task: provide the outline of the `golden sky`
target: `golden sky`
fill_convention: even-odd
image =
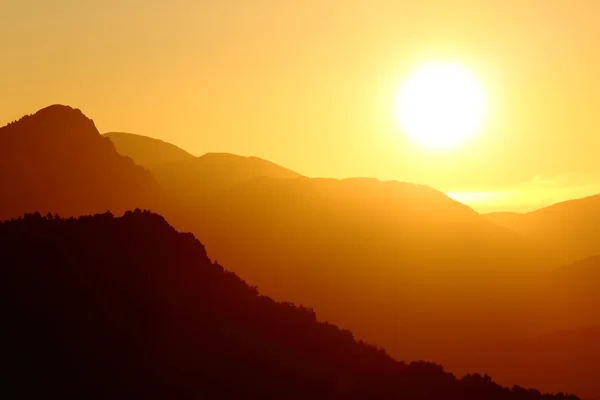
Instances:
[[[446,192],[466,192],[476,210],[529,209],[562,199],[600,192],[600,58],[600,0],[465,0],[461,1],[339,0],[2,0],[0,19],[0,125],[53,103],[73,105],[94,119],[100,131],[125,131],[163,139],[198,155],[214,150],[263,157],[309,176],[347,177],[369,176],[428,184]],[[429,152],[413,145],[400,131],[393,115],[394,99],[407,73],[426,60],[458,61],[478,76],[489,96],[489,116],[479,136],[462,148],[444,153]]]

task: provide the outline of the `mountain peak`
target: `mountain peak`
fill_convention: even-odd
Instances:
[[[35,115],[46,114],[55,113],[53,114],[60,113],[78,113],[82,115],[84,115],[83,114],[80,109],[77,109],[72,107],[68,105],[57,104],[53,104],[46,107],[39,110],[39,111],[35,113]]]
[[[33,114],[26,115],[21,118],[17,121],[13,122],[12,124],[26,120],[37,119],[44,119],[48,118],[55,119],[84,119],[90,121],[92,121],[85,116],[81,110],[67,105],[58,104],[54,104],[43,108],[39,110]]]
[[[33,114],[23,116],[20,120],[15,121],[0,129],[0,133],[16,132],[25,133],[35,136],[35,141],[47,141],[49,137],[55,139],[58,135],[62,138],[71,140],[82,136],[98,135],[98,132],[93,121],[84,115],[81,110],[66,105],[54,104],[39,110]],[[13,137],[13,141],[18,139]]]
[[[69,106],[54,104],[0,128],[0,184],[7,193],[0,198],[0,217],[13,217],[26,212],[38,211],[58,213],[62,215],[78,215],[109,210],[117,212],[136,207],[153,208],[161,194],[158,184],[150,174],[127,158],[120,156],[109,139],[100,135],[92,120],[85,116],[81,110]]]

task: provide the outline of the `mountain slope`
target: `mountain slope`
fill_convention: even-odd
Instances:
[[[528,316],[535,311],[532,299],[542,295],[532,285],[553,260],[551,254],[510,231],[487,221],[469,208],[428,187],[403,183],[361,179],[338,180],[301,178],[289,180],[258,178],[225,189],[197,204],[190,214],[198,218],[193,230],[208,247],[212,256],[230,265],[243,277],[256,284],[267,294],[312,306],[325,317],[349,327],[362,337],[383,345],[399,357],[435,359],[443,351],[490,338],[539,333],[543,328]],[[445,333],[443,342],[438,338],[441,331]]]
[[[471,363],[471,367],[460,371],[464,373],[475,368],[480,368],[491,374],[501,383],[517,383],[523,386],[532,386],[544,389],[551,387],[555,390],[572,390],[587,399],[600,399],[600,383],[597,378],[600,374],[600,325],[562,331],[535,337],[490,344],[476,352],[464,355],[465,359]]]
[[[351,333],[326,323],[318,323],[313,311],[287,303],[276,303],[208,259],[204,247],[189,234],[178,233],[158,215],[136,211],[117,218],[107,214],[72,219],[44,218],[38,214],[0,224],[0,252],[3,262],[0,271],[0,304],[4,318],[3,362],[10,366],[2,390],[28,398],[47,396],[66,399],[237,398],[400,399],[563,399],[567,396],[544,396],[521,388],[505,389],[478,375],[457,379],[434,364],[418,363],[408,365],[394,361],[382,351],[354,340]]]
[[[230,155],[206,155],[163,174],[158,167],[152,170],[160,184],[184,203],[188,209],[186,229],[192,230],[208,246],[211,256],[226,263],[245,279],[256,284],[269,296],[310,305],[326,318],[349,327],[360,336],[384,345],[396,356],[409,359],[435,359],[451,349],[460,349],[485,340],[538,334],[564,328],[565,318],[543,321],[538,300],[546,295],[538,286],[539,275],[559,264],[551,250],[483,218],[471,209],[428,187],[398,182],[384,182],[374,179],[315,179],[297,176],[269,163],[266,169],[250,167],[252,159]],[[439,338],[439,331],[445,332],[444,341]],[[194,172],[194,162],[200,173]]]
[[[533,386],[545,390],[559,391],[568,389],[577,393],[588,399],[600,399],[600,383],[597,378],[600,374],[600,256],[594,256],[553,270],[548,274],[540,275],[540,284],[543,294],[538,300],[538,313],[545,316],[545,320],[563,320],[562,329],[547,334],[502,341],[493,341],[473,347],[459,357],[437,358],[453,372],[462,374],[470,371],[481,370],[491,374],[502,384],[518,384],[522,386]],[[538,323],[535,314],[531,313],[528,318],[534,323]]]
[[[93,122],[76,109],[67,106],[53,105],[23,118],[0,129],[0,185],[2,192],[0,199],[0,218],[6,218],[33,211],[58,213],[62,215],[79,215],[110,210],[120,213],[129,208],[142,207],[157,209],[164,200],[159,186],[150,173],[133,163],[130,159],[118,155],[109,139],[100,136]]]
[[[556,248],[561,250],[571,261],[600,254],[600,195],[579,199],[559,203],[531,212],[522,214],[518,213],[493,213],[484,215],[489,219],[500,225],[537,240],[543,241]]]
[[[173,194],[183,202],[194,207],[197,202],[222,190],[237,184],[243,183],[256,178],[267,177],[274,179],[294,179],[300,177],[300,174],[266,160],[255,157],[245,157],[227,153],[208,153],[199,157],[182,162],[161,164],[162,165],[148,166],[153,174],[165,190]]]
[[[188,161],[194,159],[194,156],[182,149],[176,146],[158,139],[151,138],[135,134],[119,132],[110,132],[103,135],[111,140],[119,154],[130,157],[136,164],[149,167],[169,163]]]
[[[600,325],[600,256],[596,256],[581,260],[566,266],[560,268],[552,273],[552,287],[557,298],[561,300],[565,308],[569,310],[573,320],[578,320],[580,325],[587,324],[596,324]]]

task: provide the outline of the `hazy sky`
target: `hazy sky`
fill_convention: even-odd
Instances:
[[[310,176],[370,176],[429,184],[442,190],[504,193],[521,193],[503,208],[529,208],[564,197],[600,192],[600,39],[600,0],[413,1],[379,0],[0,0],[0,125],[55,102],[77,107],[94,120],[100,131],[126,131],[163,139],[198,155],[214,150],[263,157]],[[393,117],[394,97],[407,73],[424,61],[433,59],[459,61],[478,75],[489,95],[490,115],[481,135],[461,150],[438,154],[419,149],[403,136]]]

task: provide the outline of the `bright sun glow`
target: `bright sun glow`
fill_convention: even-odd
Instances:
[[[478,133],[486,115],[486,97],[481,85],[471,73],[457,64],[436,62],[426,64],[417,69],[403,84],[397,98],[395,113],[401,128],[415,142],[420,145],[431,149],[442,150],[454,148],[462,144]]]

